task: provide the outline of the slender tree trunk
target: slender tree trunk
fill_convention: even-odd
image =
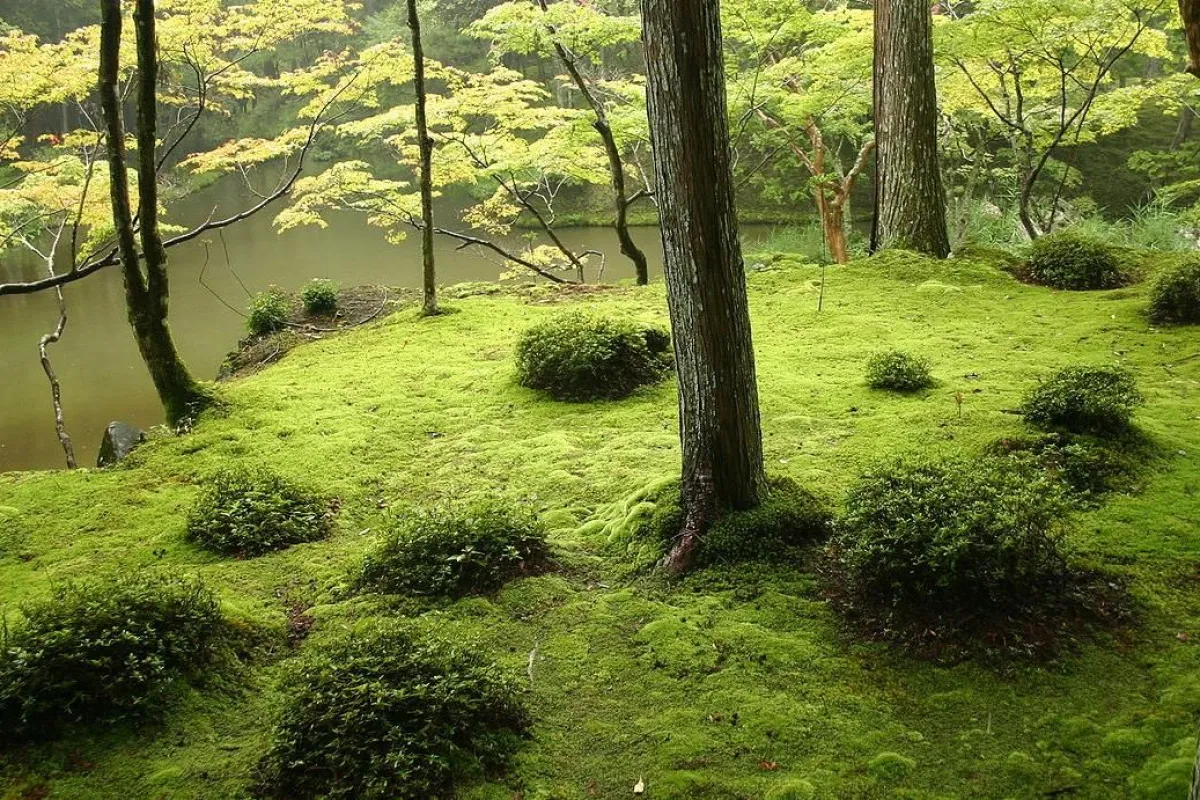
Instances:
[[[556,53],[576,86],[592,110],[595,117],[593,126],[601,138],[608,160],[616,210],[614,225],[622,252],[634,265],[638,285],[647,285],[649,281],[648,261],[644,253],[633,240],[628,221],[628,212],[632,202],[628,192],[624,161],[614,135],[603,104],[598,100],[580,71],[575,57],[559,41],[554,26],[548,26]],[[544,13],[548,10],[547,0],[536,0]]]
[[[898,246],[942,258],[949,256],[950,248],[946,217],[946,203],[938,157],[938,114],[932,40],[932,16],[928,0],[875,0],[875,119],[878,147],[876,185],[877,198],[872,251]]]
[[[1184,106],[1180,113],[1180,117],[1178,125],[1170,147],[1171,151],[1175,151],[1181,148],[1190,139],[1193,128],[1196,115],[1195,111],[1189,106]]]
[[[837,264],[845,264],[849,262],[849,249],[846,231],[844,205],[836,201],[826,201],[822,219],[831,260]]]
[[[169,423],[176,425],[208,404],[212,399],[189,373],[173,342],[167,319],[169,294],[166,254],[159,229],[156,156],[157,148],[157,50],[153,0],[138,0],[135,13],[138,61],[138,132],[139,213],[136,231],[130,198],[124,123],[118,83],[122,21],[120,0],[101,0],[102,18],[99,89],[107,138],[111,199],[124,280],[128,316],[143,359],[149,371]],[[137,235],[140,233],[142,253],[138,251]],[[144,256],[145,275],[139,263]]]
[[[679,379],[684,526],[664,564],[676,574],[692,567],[702,537],[715,518],[726,510],[751,508],[761,503],[766,491],[755,364],[744,269],[736,218],[727,113],[719,0],[642,0],[647,67],[647,95],[666,260],[666,279]]]
[[[416,0],[407,0],[408,19],[411,35],[414,63],[414,78],[416,123],[420,157],[420,187],[423,219],[422,234],[424,301],[423,311],[426,316],[434,316],[440,313],[437,294],[436,271],[434,248],[434,226],[432,160],[434,143],[429,135],[427,113],[427,97],[424,54],[420,20]]]
[[[1184,25],[1186,38],[1190,54],[1190,63],[1188,71],[1200,79],[1200,0],[1179,0],[1180,9]]]

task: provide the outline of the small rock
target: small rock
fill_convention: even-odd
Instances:
[[[97,464],[101,469],[118,464],[126,458],[141,444],[145,441],[145,434],[139,429],[124,422],[114,421],[108,425],[101,444]]]

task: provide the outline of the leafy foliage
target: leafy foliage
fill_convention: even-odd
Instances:
[[[1022,414],[1029,423],[1045,429],[1059,429],[1076,432],[1109,433],[1125,429],[1132,420],[1135,409],[1145,401],[1138,389],[1134,376],[1126,369],[1119,367],[1087,366],[1073,366],[1062,370],[1043,382],[1027,395],[1021,407]]]
[[[662,380],[672,364],[669,333],[661,329],[618,320],[571,313],[531,328],[520,337],[516,353],[518,380],[522,386],[546,392],[556,399],[573,402],[627,397],[639,388]]]
[[[179,682],[199,678],[225,651],[228,644],[225,623],[214,594],[197,581],[175,576],[138,574],[61,586],[49,598],[23,606],[23,622],[0,639],[0,736],[18,738],[52,735],[68,723],[109,722],[152,716],[162,711],[168,691]]]
[[[189,515],[187,538],[212,552],[241,557],[254,556],[325,538],[332,528],[332,513],[327,500],[264,468],[231,467],[220,471],[207,480]]]
[[[703,536],[695,564],[700,567],[758,561],[777,561],[796,548],[807,546],[826,537],[831,529],[831,515],[823,502],[791,479],[779,478],[770,480],[768,496],[759,507],[744,511],[731,511],[720,516]],[[664,553],[682,529],[685,522],[681,508],[680,484],[676,482],[661,490],[656,508],[637,535],[660,544]]]
[[[1141,453],[1134,443],[1112,442],[1102,438],[1061,433],[1051,433],[1037,436],[1004,438],[989,447],[991,454],[1028,460],[1047,474],[1050,479],[1058,483],[1076,503],[1085,506],[1094,505],[1107,493],[1134,490],[1142,464]]]
[[[301,299],[305,309],[309,314],[330,316],[337,312],[338,304],[338,287],[336,283],[330,280],[322,279],[314,279],[305,286],[301,293]]]
[[[1072,290],[1092,290],[1117,288],[1130,282],[1131,276],[1121,263],[1121,254],[1117,249],[1100,239],[1077,231],[1067,230],[1039,238],[1032,246],[1027,267],[1027,276],[1034,282],[1059,289]]]
[[[272,745],[262,764],[262,794],[290,800],[423,800],[432,796],[446,796],[469,775],[501,767],[519,743],[518,735],[529,723],[514,686],[495,667],[456,647],[426,638],[402,625],[385,625],[357,632],[342,640],[309,653],[290,669],[283,686],[288,701],[275,727]]]
[[[1153,321],[1160,324],[1182,325],[1189,324],[1200,324],[1200,257],[1192,256],[1181,263],[1163,272],[1154,280],[1150,292],[1149,314]]]
[[[1015,650],[1037,645],[1034,627],[1044,624],[1053,632],[1055,618],[1070,612],[1079,590],[1064,541],[1062,496],[1045,475],[1009,458],[899,462],[865,475],[849,494],[833,553],[834,597],[841,609],[876,635],[922,645],[955,642],[968,648],[977,645]]]
[[[455,597],[492,592],[500,588],[510,579],[535,572],[548,562],[549,552],[544,529],[532,513],[511,503],[501,502],[478,502],[471,505],[416,512],[403,518],[365,558],[358,580],[359,586],[392,593]]]
[[[252,335],[264,335],[278,331],[285,327],[291,312],[291,305],[288,297],[279,290],[274,289],[255,295],[251,301],[247,318],[247,328]]]
[[[871,388],[901,392],[912,392],[927,388],[934,384],[929,360],[902,351],[892,350],[878,353],[871,357],[867,364],[867,383]]]

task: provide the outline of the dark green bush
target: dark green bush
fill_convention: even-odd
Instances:
[[[338,287],[336,283],[330,280],[322,279],[314,279],[305,286],[301,293],[301,299],[304,307],[307,312],[314,315],[331,316],[338,310]]]
[[[1155,323],[1173,325],[1200,324],[1200,256],[1192,256],[1181,263],[1167,270],[1157,277],[1151,288],[1149,312],[1151,318]]]
[[[1136,408],[1144,403],[1133,375],[1126,369],[1119,367],[1089,366],[1073,366],[1061,370],[1038,386],[1027,395],[1021,407],[1021,413],[1030,424],[1049,430],[1059,429],[1075,432],[1108,433],[1121,431],[1129,426]]]
[[[288,701],[275,727],[272,745],[262,764],[261,793],[289,800],[416,800],[449,796],[463,779],[501,768],[519,744],[519,735],[529,723],[514,686],[495,667],[458,648],[423,637],[405,626],[387,625],[358,633],[302,657],[287,676],[282,692]]]
[[[571,313],[531,328],[524,333],[518,342],[516,355],[518,380],[525,387],[546,392],[556,399],[573,402],[627,397],[639,388],[663,380],[671,365],[670,338],[667,331],[634,323]]]
[[[229,649],[228,629],[213,594],[197,581],[179,577],[138,575],[61,586],[49,598],[22,607],[24,621],[0,634],[0,737],[26,738],[53,735],[65,724],[87,722],[110,723],[125,719],[150,717],[163,710],[168,691],[179,682],[198,678]]]
[[[1028,278],[1033,282],[1064,290],[1094,290],[1118,288],[1129,284],[1132,279],[1131,273],[1122,266],[1122,255],[1119,249],[1102,240],[1081,232],[1067,230],[1040,237],[1033,243],[1027,267]]]
[[[1085,597],[1088,578],[1071,567],[1063,539],[1065,506],[1060,491],[1043,472],[1008,458],[985,457],[973,460],[964,459],[900,462],[864,476],[848,496],[840,533],[833,547],[834,600],[840,608],[874,635],[937,648],[978,645],[1010,654],[1052,647],[1062,631],[1092,612]]]
[[[1143,455],[1134,443],[1118,444],[1099,438],[1061,433],[1051,433],[1037,436],[1007,438],[994,443],[989,449],[990,454],[1028,460],[1064,488],[1076,503],[1093,506],[1104,494],[1133,490],[1136,486]]]
[[[929,361],[902,351],[893,350],[874,354],[867,363],[867,382],[870,388],[900,392],[912,392],[931,387],[934,383]]]
[[[188,522],[188,539],[213,552],[242,557],[250,557],[325,538],[332,528],[332,515],[329,501],[264,468],[236,467],[220,471],[207,480],[191,511]]]
[[[696,558],[696,566],[701,567],[716,565],[778,559],[782,553],[810,544],[827,536],[831,528],[831,515],[822,501],[789,478],[770,479],[770,491],[765,501],[757,508],[723,514],[709,529],[702,539]],[[658,505],[640,535],[661,543],[664,554],[681,531],[684,521],[681,505],[681,490],[677,483],[662,492]]]
[[[251,300],[247,321],[247,328],[252,335],[263,335],[275,332],[285,327],[291,312],[290,302],[286,296],[276,289],[256,294]]]
[[[357,581],[360,587],[391,593],[447,597],[457,597],[494,592],[511,579],[538,571],[546,566],[550,556],[544,529],[532,513],[513,504],[494,500],[416,512],[399,520],[397,524],[365,558]]]

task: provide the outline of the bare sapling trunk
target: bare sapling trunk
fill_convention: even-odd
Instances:
[[[648,67],[647,93],[666,261],[666,281],[678,372],[684,525],[663,565],[675,574],[692,568],[704,535],[715,519],[724,512],[756,507],[766,494],[759,405],[744,264],[738,237],[727,113],[719,2],[715,0],[643,0],[644,37]]]
[[[434,246],[435,226],[433,204],[432,160],[434,144],[429,134],[427,111],[427,98],[425,63],[420,19],[416,0],[407,0],[408,20],[411,36],[414,64],[415,113],[420,161],[420,188],[423,223],[421,227],[423,263],[423,313],[427,316],[437,316],[440,312],[437,294],[436,269]]]
[[[59,342],[64,335],[68,321],[67,307],[64,295],[61,287],[55,287],[58,315],[55,328],[40,338],[38,347],[40,363],[50,385],[52,406],[54,414],[56,434],[63,449],[68,469],[76,469],[78,465],[72,440],[66,426],[62,397],[61,384],[49,356],[49,347]],[[41,257],[45,264],[48,275],[52,278],[56,276],[55,259],[67,223],[65,219],[53,233],[50,244],[45,251],[41,250],[30,240],[23,241],[26,247]]]
[[[610,124],[606,110],[579,69],[577,58],[559,41],[556,29],[551,25],[547,25],[557,55],[570,77],[594,113],[593,126],[601,138],[608,161],[616,209],[614,227],[618,237],[621,251],[634,265],[638,285],[647,285],[649,281],[649,268],[646,254],[634,243],[629,224],[629,208],[645,193],[635,193],[632,197],[628,191],[624,160]],[[536,0],[543,12],[549,11],[547,0]]]
[[[153,0],[137,0],[135,15],[138,61],[137,94],[139,203],[136,227],[133,217],[128,180],[123,111],[119,90],[120,46],[123,21],[120,0],[101,0],[102,16],[99,91],[106,133],[114,223],[124,282],[128,315],[141,355],[149,371],[169,423],[176,426],[211,402],[211,397],[190,375],[173,341],[168,322],[169,289],[166,252],[159,228],[157,178],[157,86],[158,60]]]
[[[878,149],[877,160],[875,226],[872,238],[872,251],[895,247],[910,249],[944,259],[950,252],[945,196],[939,163],[938,144],[938,115],[932,35],[932,14],[927,0],[875,0],[875,120]]]

